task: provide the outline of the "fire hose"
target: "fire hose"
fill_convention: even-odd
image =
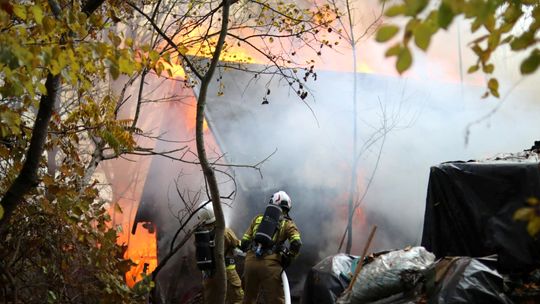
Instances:
[[[288,280],[287,276],[284,270],[281,272],[281,276],[284,294],[285,302],[285,304],[291,304],[290,292]]]

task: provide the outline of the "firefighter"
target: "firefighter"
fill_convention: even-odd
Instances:
[[[201,203],[202,208],[196,213],[200,224],[194,233],[195,237],[197,265],[203,274],[203,295],[205,304],[210,304],[217,303],[219,299],[212,298],[219,296],[212,290],[216,282],[213,276],[215,271],[214,250],[214,237],[215,217],[213,207],[209,201]],[[225,304],[238,304],[242,303],[244,294],[241,284],[241,280],[236,270],[234,255],[235,249],[238,250],[240,242],[233,231],[226,226],[224,234],[224,252],[226,269],[227,285]]]
[[[278,191],[272,195],[264,214],[255,217],[242,239],[241,246],[242,251],[247,252],[245,262],[243,280],[245,293],[244,304],[255,304],[260,291],[265,303],[276,304],[285,303],[281,274],[298,254],[302,244],[299,230],[289,215],[291,208],[291,200],[285,191]]]

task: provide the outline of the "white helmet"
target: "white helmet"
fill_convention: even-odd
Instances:
[[[292,206],[292,202],[288,194],[284,191],[279,191],[275,193],[274,193],[270,201],[270,203],[274,204],[279,206],[287,211],[289,211],[290,210]]]
[[[212,204],[208,201],[203,201],[199,206],[199,207],[205,205],[203,204],[207,204],[197,212],[197,215],[199,222],[203,222],[205,224],[211,224],[215,222],[216,221]]]

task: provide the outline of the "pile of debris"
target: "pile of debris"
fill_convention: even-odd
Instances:
[[[419,246],[387,252],[381,252],[370,255],[363,260],[363,266],[353,284],[350,285],[360,258],[344,254],[338,254],[326,258],[311,269],[305,283],[302,304],[358,304],[362,303],[379,304],[420,303],[483,303],[520,304],[540,302],[540,270],[535,270],[526,276],[516,277],[501,274],[496,270],[497,258],[493,256],[480,258],[464,257],[447,257],[436,260],[434,255],[423,248]]]
[[[302,304],[357,304],[361,303],[382,304],[415,303],[490,303],[519,304],[540,303],[540,239],[527,234],[527,223],[514,220],[513,215],[532,198],[540,198],[540,167],[537,150],[530,149],[529,154],[510,157],[502,157],[485,161],[450,162],[431,167],[421,246],[373,254],[363,258],[342,254],[328,257],[313,267],[306,280],[302,300]]]

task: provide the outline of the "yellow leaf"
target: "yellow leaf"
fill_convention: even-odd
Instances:
[[[0,219],[2,219],[4,214],[4,210],[1,204],[0,205]]]
[[[115,203],[114,205],[114,209],[116,212],[123,213],[123,211],[121,207],[118,203]]]
[[[537,197],[529,197],[527,200],[527,204],[532,205],[530,206],[534,206],[538,205],[539,201]]]
[[[154,50],[151,50],[149,54],[150,59],[154,62],[156,62],[159,58],[160,56],[158,52]]]
[[[162,62],[158,62],[155,66],[154,69],[157,75],[160,76],[161,76],[162,71],[164,70],[164,66]]]
[[[112,62],[110,66],[110,67],[109,71],[114,81],[115,80],[119,77],[120,72],[119,69],[119,68],[116,62]]]
[[[45,32],[52,32],[54,29],[56,25],[56,21],[53,17],[49,16],[45,16],[42,20],[43,28]]]
[[[37,84],[38,91],[41,92],[39,93],[45,95],[47,92],[47,90],[44,84],[40,82],[40,83]]]
[[[540,217],[535,216],[528,224],[527,227],[528,233],[532,236],[536,236],[540,230]]]
[[[134,69],[134,65],[124,56],[120,56],[118,61],[119,69],[120,73],[124,73],[130,75],[132,74]]]
[[[42,24],[43,16],[43,12],[40,6],[36,5],[34,5],[30,7],[34,16],[34,20],[40,25]]]
[[[516,220],[520,220],[527,221],[531,219],[534,214],[534,208],[531,208],[527,207],[525,208],[521,208],[517,209],[513,216],[513,219]]]
[[[395,36],[399,31],[399,27],[398,27],[394,25],[387,25],[380,27],[376,34],[375,40],[378,42],[385,42],[389,40]]]
[[[27,17],[26,8],[24,5],[15,4],[17,5],[13,5],[13,11],[15,15],[19,18],[23,20],[26,20]]]

